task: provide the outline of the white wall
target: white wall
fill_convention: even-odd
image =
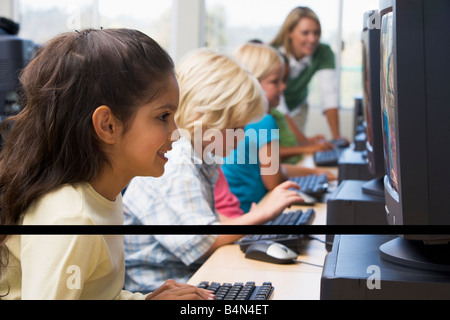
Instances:
[[[176,64],[185,54],[186,54],[194,49],[204,46],[205,41],[204,32],[205,10],[204,0],[173,0],[172,32],[170,47],[170,53]]]
[[[8,18],[16,22],[18,21],[17,1],[13,0],[0,0],[0,16],[3,17]]]
[[[331,133],[326,119],[323,113],[321,108],[309,108],[307,121],[305,129],[305,133],[308,137],[313,136],[319,134],[323,134],[327,138],[331,139]],[[353,140],[354,124],[354,113],[353,109],[340,109],[339,113],[340,121],[340,127],[341,135],[347,138],[351,141]]]

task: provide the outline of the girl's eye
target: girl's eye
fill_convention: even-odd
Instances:
[[[162,121],[166,121],[167,119],[170,115],[170,113],[164,113],[164,114],[158,117],[158,119],[160,119]]]

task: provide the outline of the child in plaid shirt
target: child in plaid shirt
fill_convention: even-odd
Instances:
[[[265,205],[255,205],[249,212],[233,219],[223,219],[216,209],[214,203],[214,188],[219,175],[220,162],[237,146],[236,138],[246,124],[259,118],[265,113],[265,101],[257,79],[244,69],[233,59],[206,49],[200,49],[189,55],[179,66],[177,73],[180,90],[180,103],[175,118],[182,137],[173,144],[173,149],[167,153],[168,160],[164,175],[159,178],[137,177],[131,181],[124,196],[125,223],[137,225],[216,225],[220,224],[249,225],[262,224],[277,217],[288,205],[304,201],[296,192],[289,189],[297,187],[295,183],[287,182],[274,189]],[[179,282],[186,282],[206,258],[220,246],[233,243],[243,235],[181,235],[143,235],[125,236],[126,268],[125,288],[131,291],[151,291],[166,280],[171,278]],[[232,133],[231,139],[226,133]]]

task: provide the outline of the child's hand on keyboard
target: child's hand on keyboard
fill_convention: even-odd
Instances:
[[[147,296],[146,300],[214,300],[215,296],[212,291],[204,289],[198,288],[198,287],[186,284],[180,284],[173,280],[168,280],[159,288]]]
[[[324,151],[331,150],[335,148],[335,145],[325,140],[317,140],[313,142],[309,142],[309,145],[314,148],[313,152],[320,151]]]
[[[299,189],[297,183],[290,181],[285,181],[273,189],[264,200],[264,201],[256,206],[252,206],[252,208],[249,213],[253,214],[257,214],[262,221],[260,223],[265,224],[267,221],[275,219],[278,216],[288,207],[292,205],[304,202],[304,199],[299,195],[297,191],[289,189]]]

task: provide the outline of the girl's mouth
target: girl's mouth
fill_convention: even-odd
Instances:
[[[167,152],[171,150],[172,149],[166,149],[168,150],[158,151],[158,155],[166,161],[168,161],[167,157],[165,155]]]

